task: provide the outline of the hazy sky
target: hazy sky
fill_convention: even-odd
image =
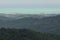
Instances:
[[[14,12],[12,11],[17,12],[22,12],[20,11],[25,12],[25,11],[28,12],[33,12],[31,11],[35,12],[38,11],[36,12],[40,12],[42,9],[46,11],[46,10],[51,11],[60,11],[60,0],[0,0],[0,12],[8,12],[6,11],[10,12]],[[39,11],[39,9],[40,9],[40,10]]]

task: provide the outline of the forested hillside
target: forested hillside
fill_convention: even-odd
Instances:
[[[60,36],[60,15],[52,16],[45,17],[41,18],[39,18],[43,16],[42,15],[40,16],[36,15],[38,16],[34,15],[30,15],[26,17],[25,16],[25,15],[21,16],[20,14],[20,16],[16,15],[18,16],[16,20],[14,16],[14,18],[10,17],[8,17],[0,16],[0,29],[1,27],[8,28],[17,28],[21,29],[22,28],[35,30],[41,32],[46,32],[55,34],[59,34]],[[24,18],[19,18],[22,17],[23,17],[24,16]]]
[[[16,17],[12,15],[10,18],[10,16],[8,17],[4,16],[0,16],[0,40],[60,40],[60,15],[50,16],[46,17],[48,16],[45,17],[41,16],[36,15],[38,16],[34,15],[30,15],[24,16],[26,15],[21,16],[23,15],[18,16],[18,14]],[[2,29],[2,27],[3,27],[3,28]]]
[[[7,28],[9,29],[1,28],[0,31],[0,40],[60,40],[60,36],[58,35],[46,33],[38,32],[32,30],[26,29],[15,29],[11,28],[13,29]]]

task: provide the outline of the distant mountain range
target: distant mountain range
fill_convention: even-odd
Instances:
[[[60,15],[54,15],[56,14],[51,15],[53,14],[46,15],[42,15],[38,14],[40,15],[34,14],[1,14],[0,17],[0,27],[11,28],[19,28],[20,29],[21,28],[30,29],[42,32],[47,32],[56,34],[60,34]]]

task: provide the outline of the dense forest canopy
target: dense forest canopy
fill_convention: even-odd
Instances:
[[[0,31],[0,40],[60,40],[60,36],[58,35],[46,33],[38,32],[27,29],[13,29],[7,28],[9,29],[1,28]]]

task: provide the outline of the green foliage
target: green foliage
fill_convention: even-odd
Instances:
[[[60,40],[60,36],[52,34],[47,33],[43,33],[30,30],[26,29],[9,29],[1,28],[0,31],[0,40]]]

